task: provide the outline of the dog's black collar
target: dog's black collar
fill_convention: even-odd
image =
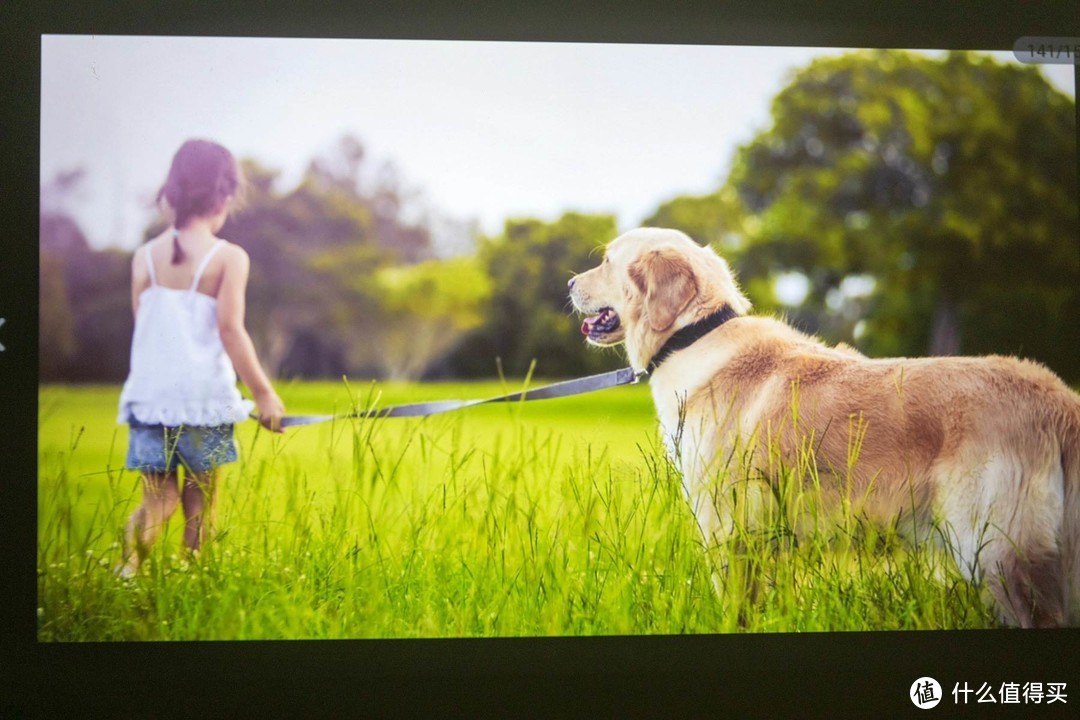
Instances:
[[[738,315],[729,305],[724,305],[720,310],[675,332],[664,344],[647,365],[648,373],[653,373],[672,353],[690,346],[705,335]]]

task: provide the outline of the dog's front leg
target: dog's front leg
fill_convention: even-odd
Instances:
[[[749,525],[760,502],[760,483],[750,483],[744,467],[748,461],[738,425],[730,413],[720,417],[710,414],[706,417],[686,412],[686,405],[680,401],[676,412],[660,415],[662,434],[669,458],[680,474],[685,495],[699,527],[702,547],[712,571],[712,583],[719,597],[724,596],[733,554],[737,554],[738,541]],[[735,586],[742,587],[743,583],[740,579]]]
[[[687,498],[700,530],[704,552],[711,570],[711,580],[717,598],[741,617],[753,603],[756,592],[756,577],[761,570],[760,559],[749,549],[756,547],[752,535],[768,493],[767,485],[746,469],[747,460],[739,450],[742,445],[737,442],[710,447],[692,437],[684,437],[680,447],[680,466]]]
[[[731,540],[736,534],[736,519],[745,515],[743,505],[739,500],[740,489],[728,469],[707,456],[710,448],[705,448],[698,437],[684,435],[676,445],[676,455],[686,497],[700,529],[703,548],[713,568],[713,583],[718,591],[722,590],[722,583],[727,574]]]

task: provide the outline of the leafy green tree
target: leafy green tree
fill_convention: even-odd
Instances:
[[[431,260],[415,265],[402,265],[382,268],[375,274],[374,287],[380,305],[378,326],[370,345],[377,349],[379,362],[383,375],[391,379],[418,380],[432,363],[452,350],[468,332],[483,323],[492,288],[490,278],[474,257],[462,257],[445,260]]]
[[[415,223],[405,219],[406,207],[416,209],[416,194],[409,191],[395,164],[385,160],[372,172],[365,173],[366,152],[361,142],[351,135],[343,135],[330,154],[312,160],[307,169],[307,179],[324,193],[350,205],[363,207],[370,221],[369,235],[371,240],[404,263],[416,263],[432,257],[431,233],[423,222]]]
[[[299,186],[284,194],[276,190],[277,174],[248,160],[243,168],[250,188],[247,208],[230,219],[222,234],[246,248],[253,261],[249,286],[250,326],[264,360],[273,374],[306,376],[383,375],[381,350],[371,339],[379,330],[381,303],[373,282],[378,270],[398,262],[414,263],[431,256],[430,236],[424,227],[407,223],[401,217],[400,181],[395,173],[383,169],[367,192],[362,182],[363,146],[347,135],[330,156],[313,160]]]
[[[296,188],[283,194],[276,191],[276,174],[249,161],[243,167],[250,188],[245,209],[231,217],[221,234],[245,248],[251,258],[252,266],[248,289],[248,324],[262,359],[273,375],[343,374],[351,371],[349,346],[365,329],[363,320],[376,309],[365,294],[355,287],[355,277],[366,277],[391,257],[375,247],[369,210],[349,192],[310,171]]]
[[[369,183],[363,170],[364,150],[357,140],[345,136],[331,155],[313,160],[298,186],[284,193],[277,188],[278,173],[248,159],[242,163],[247,182],[246,208],[231,216],[220,234],[247,249],[252,265],[247,294],[247,324],[262,360],[274,376],[414,375],[453,347],[463,333],[480,322],[476,315],[488,292],[487,276],[465,260],[443,264],[427,260],[433,255],[427,227],[404,220],[409,199],[394,168],[385,163]],[[75,222],[62,211],[86,174],[78,170],[61,174],[42,187],[41,227],[40,342],[42,377],[60,380],[121,380],[126,375],[133,321],[130,304],[130,252],[92,250]],[[401,295],[409,289],[430,295],[422,308],[405,302]],[[163,219],[146,228],[144,241],[163,232]],[[394,351],[399,362],[387,364]]]
[[[66,208],[87,177],[84,169],[60,173],[42,187],[39,221],[39,371],[43,380],[99,380],[118,381],[126,375],[133,322],[130,304],[130,253],[112,250],[92,251],[81,229]]]
[[[77,352],[74,312],[69,300],[65,272],[66,264],[90,252],[85,239],[73,220],[63,215],[41,215],[40,228],[39,264],[39,376],[42,381],[63,380],[70,372]]]
[[[1037,358],[1074,379],[1080,376],[1080,322],[1080,276],[1075,101],[1050,86],[1036,68],[1001,64],[986,56],[952,51],[940,59],[905,52],[871,51],[816,60],[800,72],[772,103],[773,126],[740,149],[729,180],[751,215],[739,264],[743,277],[763,277],[780,271],[801,271],[811,283],[805,307],[826,316],[843,304],[841,285],[853,274],[872,278],[875,284],[858,343],[873,354],[899,354],[1011,352]],[[851,341],[854,323],[833,328],[833,339]]]
[[[68,214],[66,207],[71,198],[78,190],[86,174],[83,168],[58,173],[41,187],[39,207],[39,376],[42,381],[63,380],[71,374],[78,349],[75,333],[75,309],[71,305],[68,289],[70,276],[69,267],[77,267],[81,260],[91,252],[85,236],[73,218]]]
[[[614,368],[621,360],[616,352],[601,352],[586,347],[568,300],[567,282],[573,274],[589,269],[599,261],[601,247],[615,237],[617,229],[614,217],[567,213],[552,223],[531,219],[507,220],[502,235],[482,240],[478,258],[492,280],[492,293],[485,324],[460,347],[445,367],[449,373],[476,376],[492,376],[500,363],[505,374],[522,377],[535,359],[537,375],[550,377],[571,376]]]
[[[365,178],[366,151],[356,137],[344,135],[329,154],[312,160],[299,185],[286,193],[277,189],[278,174],[248,159],[243,164],[248,186],[246,208],[229,219],[221,234],[244,247],[253,260],[248,290],[249,326],[261,357],[273,374],[287,376],[381,376],[381,351],[370,339],[378,330],[380,299],[374,291],[374,276],[381,268],[398,263],[416,263],[432,256],[430,234],[425,226],[408,222],[403,217],[404,199],[401,180],[391,166],[385,162],[369,183]]]
[[[75,318],[76,341],[78,348],[73,378],[82,381],[101,379],[118,382],[126,377],[130,359],[130,345],[134,324],[131,306],[131,253],[114,249],[107,249],[89,254],[69,286],[69,296],[73,308],[77,308]]]
[[[701,245],[712,245],[719,250],[733,251],[739,249],[745,230],[745,212],[737,193],[729,186],[725,186],[714,192],[700,196],[680,196],[663,203],[654,213],[642,222],[643,226],[672,228],[681,230]]]

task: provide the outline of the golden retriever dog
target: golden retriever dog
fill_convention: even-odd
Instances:
[[[746,481],[746,474],[731,470],[733,458],[745,458],[760,479],[757,498],[767,497],[778,466],[807,468],[806,451],[812,448],[815,483],[826,503],[923,538],[936,536],[968,578],[987,587],[996,612],[1004,622],[1025,627],[1080,625],[1080,398],[1050,371],[1035,363],[1007,357],[869,359],[848,346],[830,347],[772,317],[748,315],[750,305],[723,259],[677,230],[642,228],[622,234],[608,245],[602,264],[569,280],[570,296],[575,309],[586,316],[581,331],[598,347],[623,343],[633,369],[647,372],[666,448],[682,475],[684,487],[707,543],[720,543],[732,534],[734,485]]]

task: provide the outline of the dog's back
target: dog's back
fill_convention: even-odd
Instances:
[[[833,486],[845,490],[863,514],[887,522],[899,516],[931,518],[963,572],[974,580],[986,580],[1004,620],[1024,626],[1053,626],[1080,622],[1080,398],[1052,373],[1036,363],[1003,357],[896,359],[872,360],[843,349],[833,350],[772,320],[745,318],[755,339],[733,354],[713,380],[707,396],[727,403],[735,391],[739,430],[755,429],[760,452],[766,443],[777,443],[789,462],[796,464],[795,454],[810,441],[819,471],[839,476]],[[858,446],[858,459],[852,468],[852,447]]]

